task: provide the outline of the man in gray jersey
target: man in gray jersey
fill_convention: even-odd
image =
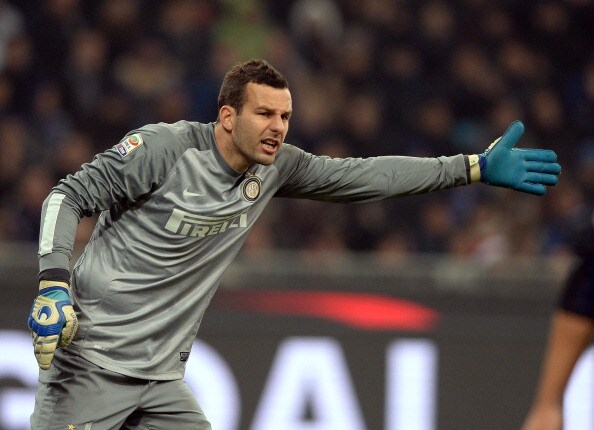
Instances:
[[[131,132],[118,143],[60,182],[46,199],[42,212],[39,250],[39,295],[33,305],[28,324],[32,331],[35,356],[41,369],[35,409],[31,419],[32,429],[129,429],[210,429],[210,425],[183,380],[184,367],[203,315],[223,275],[257,219],[272,197],[295,197],[337,202],[365,202],[461,186],[480,181],[538,195],[545,194],[545,185],[555,185],[560,171],[554,151],[514,149],[524,127],[517,121],[483,154],[431,158],[389,157],[335,159],[312,155],[284,142],[292,111],[292,101],[287,80],[265,61],[253,60],[234,66],[225,76],[218,99],[219,111],[217,122],[206,124],[185,121],[147,125]],[[71,274],[68,269],[78,220],[95,212],[100,214],[94,233]]]

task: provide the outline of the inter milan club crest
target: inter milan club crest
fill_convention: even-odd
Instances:
[[[261,189],[261,181],[258,177],[254,176],[250,176],[244,181],[243,186],[243,195],[246,200],[251,201],[255,201],[259,197]]]

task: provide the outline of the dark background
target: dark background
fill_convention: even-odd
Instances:
[[[204,319],[199,338],[213,347],[230,366],[238,384],[242,403],[241,429],[249,429],[280,342],[295,336],[332,338],[338,341],[345,355],[360,406],[368,429],[384,429],[386,349],[391,342],[401,339],[424,339],[432,341],[438,352],[436,422],[435,429],[446,430],[468,429],[497,430],[518,428],[529,406],[536,381],[551,311],[563,277],[548,269],[550,265],[540,259],[504,265],[504,269],[477,270],[473,263],[420,256],[397,268],[378,265],[368,254],[328,255],[325,261],[312,261],[300,254],[279,252],[275,255],[241,256],[228,272]],[[370,294],[401,299],[433,309],[440,315],[435,326],[420,331],[355,328],[330,319],[291,315],[277,315],[229,308],[230,298],[269,289],[279,291],[340,292]],[[31,257],[33,248],[3,248],[1,278],[10,281],[11,288],[6,291],[0,304],[0,329],[25,331],[25,318],[33,296],[35,259]],[[6,388],[22,386],[18,379],[3,378],[0,393]],[[447,267],[450,272],[446,283],[439,267]],[[3,353],[11,354],[11,345],[2,345]]]

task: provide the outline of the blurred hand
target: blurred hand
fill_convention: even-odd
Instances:
[[[520,430],[563,430],[563,412],[562,405],[550,405],[548,406],[535,406],[530,411]]]

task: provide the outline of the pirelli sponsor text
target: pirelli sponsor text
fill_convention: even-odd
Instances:
[[[219,234],[233,228],[247,228],[247,214],[245,211],[226,216],[220,216],[214,217],[197,215],[175,208],[174,209],[165,226],[165,229],[176,234],[185,236],[202,238]]]

